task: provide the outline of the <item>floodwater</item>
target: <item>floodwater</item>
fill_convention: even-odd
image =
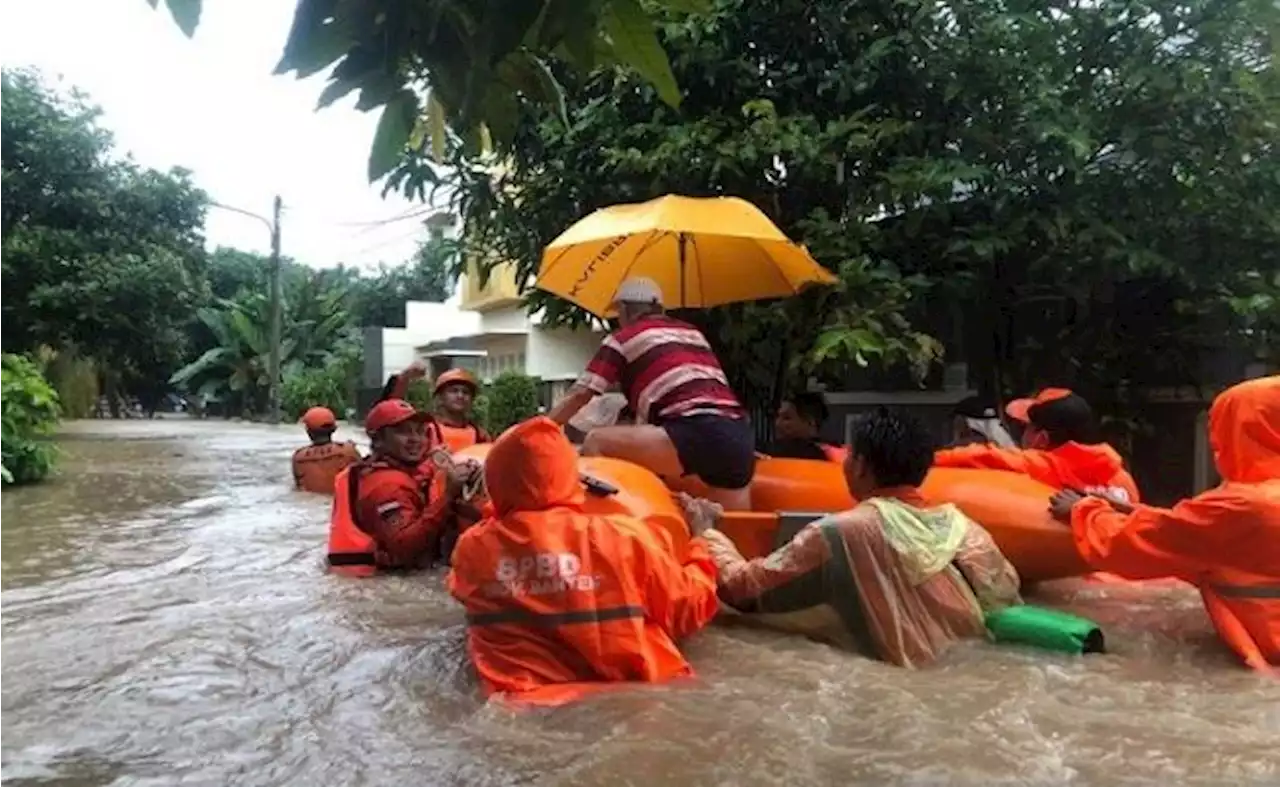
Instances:
[[[1048,590],[1039,599],[1088,615],[1104,625],[1112,654],[1077,658],[976,643],[954,650],[939,667],[912,673],[798,639],[742,628],[715,626],[687,643],[698,682],[610,695],[557,711],[519,714],[482,701],[466,662],[460,614],[435,576],[343,580],[321,571],[328,500],[291,491],[287,458],[302,436],[298,428],[173,419],[150,422],[80,422],[66,427],[62,475],[52,483],[3,493],[3,781],[13,785],[181,784],[666,785],[1280,785],[1280,684],[1240,669],[1217,645],[1194,592],[1182,587],[1122,587],[1073,582]]]

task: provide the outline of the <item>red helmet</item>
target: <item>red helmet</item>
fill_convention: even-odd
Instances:
[[[428,418],[428,414],[419,412],[407,401],[400,399],[387,399],[376,404],[368,413],[365,420],[366,432],[371,435],[386,427],[393,426],[411,419],[423,421]]]
[[[336,418],[333,412],[325,407],[317,406],[308,409],[302,416],[301,421],[307,431],[318,431],[327,428],[336,427]]]
[[[473,394],[477,391],[479,387],[477,382],[471,373],[464,369],[460,368],[454,368],[446,371],[441,374],[435,379],[432,392],[437,394],[446,386],[459,383],[467,385],[471,387]]]

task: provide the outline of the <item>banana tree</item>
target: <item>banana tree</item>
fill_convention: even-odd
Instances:
[[[248,413],[259,412],[265,407],[269,382],[269,299],[263,294],[251,293],[233,300],[221,299],[216,307],[204,307],[197,312],[198,318],[214,336],[215,345],[170,377],[170,383],[194,391],[203,399],[224,402],[228,412]],[[290,336],[282,340],[280,351],[282,369],[300,366],[295,356],[297,342]]]

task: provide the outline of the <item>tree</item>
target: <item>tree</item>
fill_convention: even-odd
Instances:
[[[352,293],[352,308],[357,324],[364,326],[403,326],[405,301],[443,302],[451,295],[456,277],[453,268],[454,248],[450,242],[442,239],[430,238],[419,243],[418,249],[410,260],[395,266],[380,264],[374,276],[361,276],[358,270],[354,269],[354,277],[349,280]]]
[[[1280,156],[1276,155],[1278,91],[1268,41],[1278,10],[1266,2],[1105,0],[1099,3],[978,1],[944,6],[922,0],[724,0],[704,17],[662,16],[661,38],[685,97],[678,111],[660,101],[649,85],[605,67],[586,73],[551,63],[567,94],[568,126],[540,102],[522,100],[511,147],[502,161],[452,150],[468,257],[488,264],[515,260],[522,280],[535,269],[544,245],[575,220],[598,207],[676,192],[692,195],[734,194],[754,202],[842,278],[843,287],[780,304],[752,304],[700,315],[743,387],[776,396],[788,358],[800,357],[797,371],[842,381],[851,367],[892,379],[903,362],[927,373],[952,322],[964,318],[954,346],[983,370],[979,380],[989,392],[1022,389],[1046,377],[1098,390],[1132,382],[1187,382],[1195,377],[1194,358],[1224,338],[1237,344],[1266,335],[1260,327],[1245,335],[1233,306],[1256,315],[1276,293],[1272,277],[1280,267]],[[579,318],[572,308],[531,292],[530,308],[546,307],[553,322]],[[406,159],[391,182],[412,182],[431,160]]]
[[[223,299],[198,311],[198,317],[210,338],[199,346],[200,356],[174,373],[168,382],[183,386],[202,397],[225,403],[228,413],[257,414],[265,408],[269,376],[269,300],[265,292],[242,290],[234,299]],[[282,372],[286,380],[309,370],[339,367],[350,376],[359,360],[358,343],[345,302],[348,292],[332,285],[325,272],[315,272],[285,288],[282,340],[280,353]]]
[[[6,351],[30,351],[41,345],[76,349],[81,355],[95,359],[107,374],[108,388],[123,388],[147,398],[158,398],[154,382],[162,383],[181,360],[185,339],[184,324],[203,296],[203,220],[207,199],[184,171],[156,172],[112,157],[111,137],[96,124],[100,112],[79,93],[60,94],[47,87],[36,72],[20,69],[3,74],[3,301],[3,341]]]
[[[486,150],[491,142],[504,147],[514,132],[519,97],[537,100],[564,116],[564,96],[547,58],[552,56],[585,71],[603,63],[630,69],[652,84],[665,102],[678,107],[681,97],[666,56],[656,38],[653,25],[640,0],[490,0],[458,4],[447,0],[300,0],[276,74],[295,73],[300,79],[334,66],[320,101],[321,108],[357,90],[359,110],[382,109],[369,161],[369,180],[376,181],[391,171],[406,148],[430,152],[440,161],[450,139],[461,139],[474,151]],[[175,20],[189,37],[199,23],[202,0],[165,0]],[[698,0],[648,0],[647,6],[679,11],[698,10],[710,3]],[[396,187],[410,185],[420,191],[432,181],[396,182]]]

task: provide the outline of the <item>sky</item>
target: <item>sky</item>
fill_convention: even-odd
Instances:
[[[411,215],[423,209],[393,194],[383,200],[380,187],[368,184],[365,164],[379,113],[354,110],[355,95],[318,112],[313,108],[325,83],[322,74],[301,82],[292,76],[272,76],[291,23],[295,0],[205,0],[203,17],[193,39],[187,39],[172,21],[163,1],[154,11],[146,0],[2,0],[0,15],[0,59],[5,67],[34,66],[63,85],[81,88],[104,110],[103,125],[115,134],[117,147],[145,166],[163,169],[177,165],[193,171],[195,181],[216,201],[269,217],[274,194],[283,197],[282,253],[311,265],[399,263],[410,257],[425,231]],[[211,207],[205,230],[210,249],[220,245],[267,253],[270,234],[262,222]]]

